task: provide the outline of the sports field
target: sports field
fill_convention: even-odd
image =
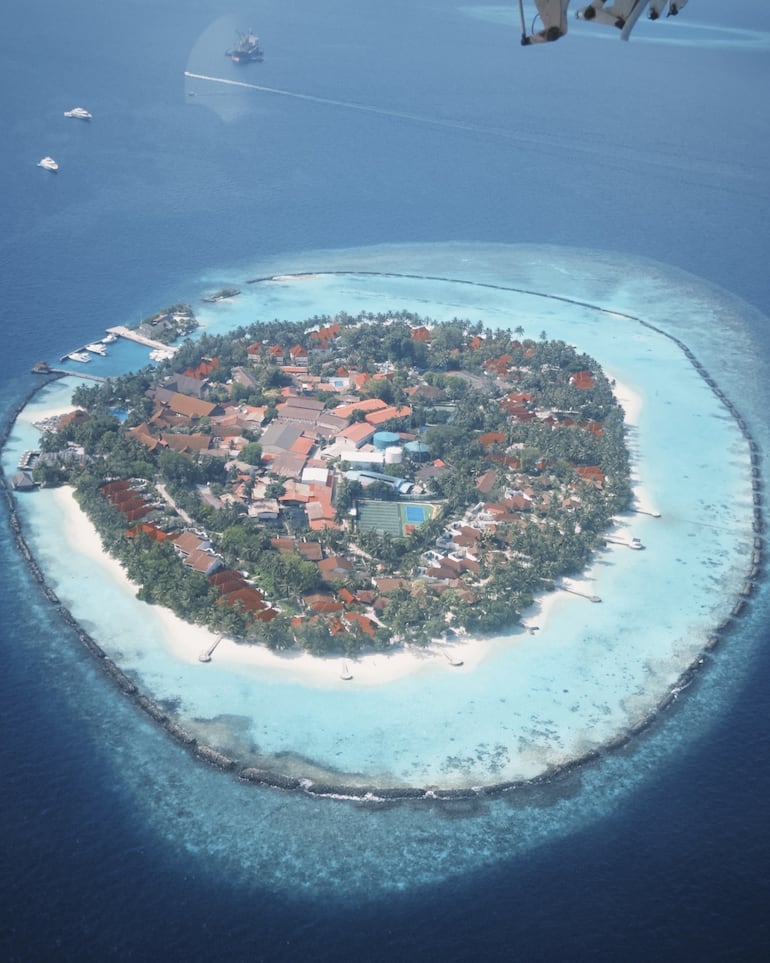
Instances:
[[[358,503],[359,515],[359,530],[364,531],[374,531],[381,534],[389,534],[394,537],[408,537],[419,525],[434,517],[439,507],[430,503],[414,502],[406,504],[398,502],[371,500],[363,500]]]

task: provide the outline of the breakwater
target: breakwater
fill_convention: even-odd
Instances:
[[[321,780],[291,776],[271,768],[269,762],[263,766],[247,765],[200,741],[174,718],[173,713],[139,690],[137,682],[116,665],[61,602],[46,581],[23,536],[22,522],[16,511],[16,502],[3,477],[1,482],[9,512],[9,523],[19,550],[41,591],[96,660],[101,669],[126,696],[193,756],[202,762],[228,772],[245,782],[322,797],[355,800],[364,805],[381,805],[398,800],[423,800],[427,802],[478,799],[554,782],[624,747],[675,705],[680,694],[692,684],[714,648],[733,631],[746,607],[762,574],[763,550],[763,490],[759,450],[736,406],[726,397],[709,373],[684,343],[656,326],[630,315],[622,317],[639,323],[674,341],[733,419],[746,440],[750,457],[754,536],[745,578],[728,614],[704,640],[703,650],[679,677],[676,683],[644,717],[616,738],[595,749],[551,767],[534,779],[501,782],[479,787],[454,789],[431,786],[389,787],[348,785],[331,775]],[[4,447],[15,418],[33,397],[39,386],[19,403],[3,431],[0,441]],[[607,309],[588,305],[606,313]]]

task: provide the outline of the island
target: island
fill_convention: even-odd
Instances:
[[[537,595],[553,589],[556,579],[581,572],[607,540],[612,518],[629,507],[632,494],[622,408],[598,362],[561,340],[523,338],[524,329],[494,330],[466,320],[436,322],[403,310],[395,314],[327,315],[300,322],[260,322],[224,335],[187,340],[159,364],[74,391],[75,410],[46,424],[32,478],[42,486],[71,484],[109,552],[120,561],[142,599],[246,644],[346,656],[463,635],[495,634],[511,627]],[[187,333],[194,318],[188,306],[174,305],[142,324],[154,339]]]

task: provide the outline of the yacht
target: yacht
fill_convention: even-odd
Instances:
[[[113,343],[117,341],[117,337],[114,333],[109,333],[101,339],[101,343],[106,345]]]
[[[92,119],[92,114],[84,108],[80,107],[76,107],[63,113],[65,117],[86,120]]]
[[[84,363],[90,362],[91,358],[87,351],[83,350],[84,351],[76,351],[69,354],[67,358],[73,361]]]
[[[52,157],[46,156],[39,161],[37,166],[45,169],[51,172],[57,172],[59,168],[58,164]]]
[[[102,343],[96,342],[94,343],[90,343],[85,346],[87,351],[103,356],[107,356],[107,349]]]

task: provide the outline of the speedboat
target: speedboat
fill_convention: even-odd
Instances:
[[[65,117],[86,120],[92,119],[92,114],[84,108],[80,107],[76,107],[63,113]]]
[[[107,356],[107,350],[105,346],[98,342],[86,344],[86,350],[95,354],[103,356]]]
[[[45,169],[51,172],[57,172],[59,168],[58,164],[52,157],[46,156],[39,161],[37,166]]]
[[[76,351],[71,353],[67,356],[69,360],[76,361],[82,363],[86,363],[90,362],[91,358],[87,351],[83,350],[84,351]]]

